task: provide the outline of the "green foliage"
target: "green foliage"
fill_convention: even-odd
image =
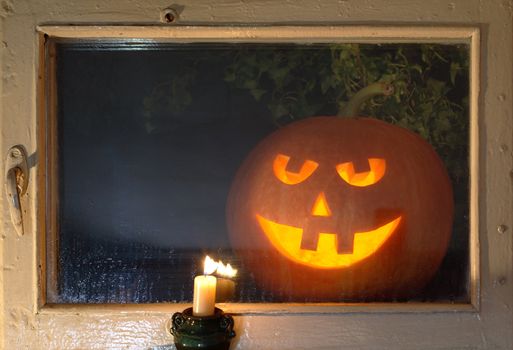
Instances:
[[[227,68],[225,80],[238,88],[245,89],[257,100],[267,104],[274,121],[277,125],[319,114],[335,115],[357,91],[371,83],[381,81],[391,83],[394,87],[394,94],[388,98],[378,97],[364,104],[361,114],[374,117],[415,131],[433,145],[445,161],[454,182],[466,182],[468,178],[467,154],[468,136],[468,47],[461,45],[410,44],[391,45],[334,44],[326,48],[316,48],[297,49],[286,55],[278,50],[248,50],[241,52]]]
[[[316,114],[326,103],[326,99],[317,98],[319,86],[327,84],[331,70],[329,67],[330,61],[329,53],[326,49],[306,48],[290,50],[290,48],[282,47],[263,48],[258,50],[248,47],[241,50],[226,70],[225,80],[237,88],[246,89],[259,101],[266,104],[275,123],[279,125],[291,120],[298,119]]]
[[[263,118],[269,118],[278,126],[300,119],[316,115],[336,115],[356,92],[369,84],[380,81],[391,83],[394,87],[394,95],[387,97],[377,97],[364,104],[360,115],[371,116],[407,128],[419,134],[434,146],[445,162],[455,184],[460,183],[465,187],[468,180],[468,74],[469,70],[468,47],[464,45],[418,44],[383,44],[281,45],[244,45],[232,46],[227,50],[206,50],[176,70],[171,79],[157,86],[144,101],[144,114],[147,131],[151,132],[158,125],[168,125],[162,119],[185,112],[194,101],[193,88],[198,76],[198,67],[202,64],[224,70],[224,81],[233,88],[247,91],[257,103],[266,105],[270,113]]]

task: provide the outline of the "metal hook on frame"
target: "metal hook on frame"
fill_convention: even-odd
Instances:
[[[5,188],[12,222],[18,235],[24,235],[23,218],[23,212],[21,202],[21,198],[27,191],[29,176],[26,150],[21,145],[17,145],[10,148],[7,155],[5,170]]]

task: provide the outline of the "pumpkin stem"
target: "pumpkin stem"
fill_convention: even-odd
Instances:
[[[368,85],[360,90],[354,95],[350,99],[346,105],[338,112],[337,116],[350,117],[354,117],[358,116],[360,110],[363,103],[369,99],[375,96],[380,95],[389,96],[394,93],[394,89],[391,84],[382,82],[377,82]]]

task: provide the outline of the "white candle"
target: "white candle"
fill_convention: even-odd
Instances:
[[[193,314],[195,316],[210,316],[214,314],[216,293],[216,277],[207,275],[200,276],[196,276],[194,280]]]
[[[194,282],[193,309],[193,316],[209,316],[213,315],[215,310],[216,288],[216,277],[209,275],[216,271],[218,264],[207,255],[204,262],[204,275],[195,277]]]

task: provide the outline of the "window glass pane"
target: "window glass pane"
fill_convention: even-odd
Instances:
[[[56,303],[104,303],[191,302],[194,276],[202,273],[202,261],[206,254],[238,268],[234,293],[227,298],[234,302],[407,301],[468,302],[469,239],[468,216],[468,130],[469,54],[467,45],[415,44],[176,44],[133,41],[121,42],[56,42],[56,78],[57,113],[59,201],[58,216],[58,246],[57,273]],[[364,103],[358,115],[369,116],[371,120],[347,116],[351,109],[348,100],[365,86],[382,92]]]

